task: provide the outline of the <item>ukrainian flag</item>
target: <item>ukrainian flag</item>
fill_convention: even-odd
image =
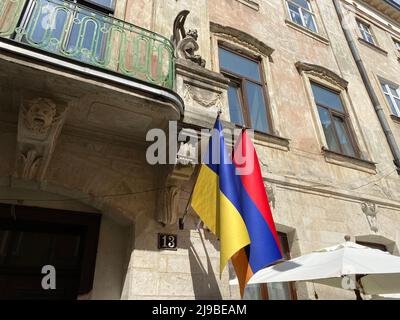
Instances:
[[[191,205],[205,224],[220,240],[220,268],[221,274],[231,257],[239,281],[242,297],[246,285],[253,274],[270,264],[282,258],[282,255],[277,234],[265,191],[257,156],[254,147],[244,130],[235,149],[235,154],[239,151],[251,156],[253,170],[245,175],[238,175],[237,170],[243,163],[239,164],[229,156],[225,146],[221,122],[218,117],[213,132],[193,193]]]

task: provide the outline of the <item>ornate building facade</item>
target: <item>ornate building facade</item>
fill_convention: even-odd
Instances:
[[[196,178],[196,161],[201,157],[189,138],[212,126],[219,110],[226,129],[245,126],[255,129],[254,142],[259,155],[266,188],[283,248],[288,258],[342,242],[346,234],[353,240],[397,254],[400,240],[400,4],[396,1],[364,0],[195,0],[0,0],[0,298],[45,297],[91,299],[238,299],[240,294],[232,271],[227,269],[219,276],[219,241],[202,226],[188,204]],[[321,285],[297,283],[254,286],[247,288],[246,299],[353,299],[354,293]],[[146,151],[151,143],[147,133],[154,128],[165,130],[172,145],[178,133],[185,133],[171,165],[151,165],[146,159]],[[40,287],[41,265],[55,264],[57,272],[57,290],[43,291]],[[163,235],[176,235],[176,250],[163,250],[159,242]],[[179,122],[175,133],[171,121]]]

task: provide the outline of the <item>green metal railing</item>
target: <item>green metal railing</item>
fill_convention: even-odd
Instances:
[[[6,38],[26,44],[32,47],[109,70],[115,71],[124,75],[172,89],[174,84],[174,73],[173,46],[168,39],[149,31],[70,1],[50,0],[0,0],[0,37]]]

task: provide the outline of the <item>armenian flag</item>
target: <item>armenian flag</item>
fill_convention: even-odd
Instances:
[[[225,145],[222,126],[218,116],[193,193],[191,203],[192,207],[206,225],[220,240],[220,268],[221,274],[231,257],[239,281],[242,297],[246,285],[253,274],[270,264],[282,258],[281,248],[268,202],[255,149],[246,132],[243,131],[235,147],[233,158],[229,156]],[[242,170],[250,167],[253,170]]]

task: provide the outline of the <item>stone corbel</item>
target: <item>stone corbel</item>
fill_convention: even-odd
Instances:
[[[57,139],[60,133],[66,117],[68,105],[48,98],[25,98],[22,99],[19,111],[17,142],[17,152],[14,176],[21,179],[30,180],[43,181],[47,169],[53,153]]]
[[[172,225],[177,223],[179,219],[183,216],[184,212],[180,212],[179,203],[181,199],[181,193],[184,184],[190,181],[196,168],[197,158],[197,145],[189,141],[190,142],[181,142],[177,155],[177,160],[175,165],[165,166],[162,171],[161,176],[162,185],[165,186],[158,193],[157,217],[157,221],[165,225]]]
[[[265,183],[264,183],[266,191],[266,192],[270,206],[275,209],[275,205],[276,201],[275,192],[273,185]]]
[[[376,204],[369,202],[364,202],[366,203],[362,203],[361,206],[362,210],[366,216],[368,222],[371,230],[372,231],[376,233],[379,231],[377,223],[377,214],[378,212]]]

